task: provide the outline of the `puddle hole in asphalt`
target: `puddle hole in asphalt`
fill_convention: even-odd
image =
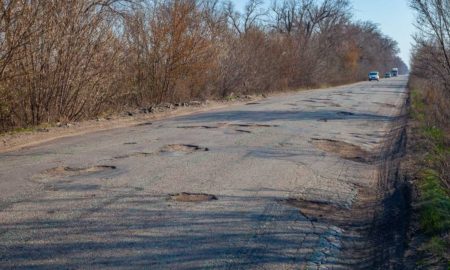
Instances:
[[[209,148],[196,145],[188,144],[170,144],[165,146],[160,149],[160,153],[164,155],[164,154],[169,155],[183,155],[188,154],[199,151],[209,151]]]
[[[250,102],[248,103],[244,104],[246,105],[256,105],[261,103],[258,102]]]
[[[144,152],[137,152],[135,153],[127,154],[114,157],[114,159],[124,159],[134,157],[147,157],[152,155],[152,153]]]
[[[112,170],[116,170],[116,166],[104,165],[97,165],[99,166],[83,167],[78,167],[60,166],[45,170],[39,175],[37,176],[42,177],[56,177],[75,176],[86,175],[103,172]]]
[[[202,193],[193,193],[181,192],[183,193],[170,194],[169,197],[170,200],[180,202],[201,202],[217,200],[219,199],[214,195]]]
[[[327,139],[322,139],[312,138],[312,144],[321,150],[339,155],[342,158],[358,162],[368,163],[373,161],[374,157],[367,151],[356,145],[342,141]]]

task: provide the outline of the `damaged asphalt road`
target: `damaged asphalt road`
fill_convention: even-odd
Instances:
[[[31,148],[0,154],[0,269],[302,269],[397,268],[401,266],[402,212],[404,200],[396,174],[397,160],[401,153],[404,141],[402,116],[407,96],[407,77],[399,77],[377,82],[366,82],[269,98],[255,103],[157,121],[151,124],[99,132],[58,140]]]

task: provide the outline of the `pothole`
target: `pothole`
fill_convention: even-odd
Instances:
[[[251,131],[247,130],[239,129],[234,130],[237,132],[246,133],[251,133]]]
[[[79,191],[77,192],[92,191],[97,190],[101,188],[101,186],[100,185],[92,184],[82,184],[64,183],[57,183],[50,186],[45,187],[46,190],[53,191],[69,191],[74,192]]]
[[[312,143],[318,148],[324,151],[333,153],[338,155],[342,158],[358,162],[370,162],[374,160],[374,157],[367,151],[356,145],[342,141],[335,140],[329,139],[321,139],[313,138]]]
[[[114,157],[114,159],[124,159],[134,157],[147,157],[152,155],[152,153],[144,152],[137,152],[135,153],[127,154]]]
[[[171,194],[169,195],[169,199],[174,201],[181,202],[203,202],[207,201],[218,200],[218,198],[214,195],[202,193],[191,193],[183,192],[181,193]]]
[[[339,104],[334,102],[325,102],[323,103],[334,107],[343,107]]]
[[[316,222],[320,220],[325,219],[331,218],[330,214],[335,217],[340,215],[339,214],[346,210],[338,205],[323,201],[313,200],[306,200],[298,198],[288,198],[279,201],[282,203],[299,209],[300,213],[312,222]]]
[[[345,111],[340,111],[336,113],[336,114],[344,116],[350,116],[354,115],[354,113]]]
[[[214,129],[232,127],[238,127],[257,128],[262,128],[279,127],[279,125],[260,124],[248,123],[239,124],[235,123],[218,123],[215,125],[191,125],[181,126],[177,126],[177,128],[190,129]]]
[[[38,178],[55,177],[62,177],[75,176],[86,175],[108,171],[116,169],[116,166],[104,165],[98,165],[100,166],[82,167],[78,167],[60,166],[49,169],[48,169],[37,175]]]
[[[371,103],[379,105],[390,108],[395,108],[396,106],[397,105],[386,103],[377,102],[373,102]]]
[[[188,154],[199,151],[208,151],[210,150],[206,147],[202,147],[197,145],[187,144],[172,144],[164,146],[160,149],[160,153],[162,154],[181,155]]]
[[[151,122],[146,122],[138,124],[135,126],[148,126],[154,124]]]
[[[286,142],[282,142],[278,143],[279,146],[284,147],[291,147],[295,146],[294,143]]]
[[[135,145],[138,143],[136,142],[125,142],[124,145]]]
[[[258,102],[250,102],[248,103],[244,104],[246,105],[256,105],[261,103]]]
[[[191,129],[198,129],[196,128],[205,129],[215,129],[220,127],[218,126],[213,126],[203,125],[201,126],[179,126],[176,128]]]
[[[229,126],[234,127],[243,127],[256,128],[254,127],[259,128],[264,128],[275,127],[279,127],[279,125],[260,124],[229,124]]]

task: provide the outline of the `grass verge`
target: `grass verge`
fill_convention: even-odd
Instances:
[[[425,252],[429,253],[434,260],[438,260],[447,264],[450,270],[449,250],[450,248],[450,240],[449,236],[450,226],[450,199],[448,187],[446,185],[447,181],[445,172],[446,168],[443,164],[447,164],[450,156],[450,147],[448,143],[450,135],[445,133],[441,126],[428,117],[428,113],[432,108],[425,100],[422,89],[416,89],[411,90],[411,108],[410,112],[411,120],[414,124],[413,133],[413,139],[416,143],[415,150],[415,158],[414,162],[418,170],[415,176],[416,180],[415,185],[417,189],[418,197],[416,200],[419,218],[420,229],[424,233],[426,240],[422,248]]]

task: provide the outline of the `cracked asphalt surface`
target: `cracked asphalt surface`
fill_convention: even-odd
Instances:
[[[26,149],[0,154],[0,269],[291,269],[347,269],[356,267],[342,257],[345,250],[346,228],[306,214],[302,207],[285,201],[292,200],[330,206],[331,210],[350,211],[360,198],[361,190],[377,189],[380,167],[375,163],[349,159],[337,152],[320,149],[313,143],[316,139],[344,142],[368,153],[379,152],[382,145],[393,138],[388,136],[405,103],[407,77],[399,77],[376,82],[364,82],[333,88],[300,92],[266,99],[258,102],[158,121],[149,124],[100,132],[58,140]],[[211,194],[218,199],[201,201],[176,201],[170,196],[182,192]]]

